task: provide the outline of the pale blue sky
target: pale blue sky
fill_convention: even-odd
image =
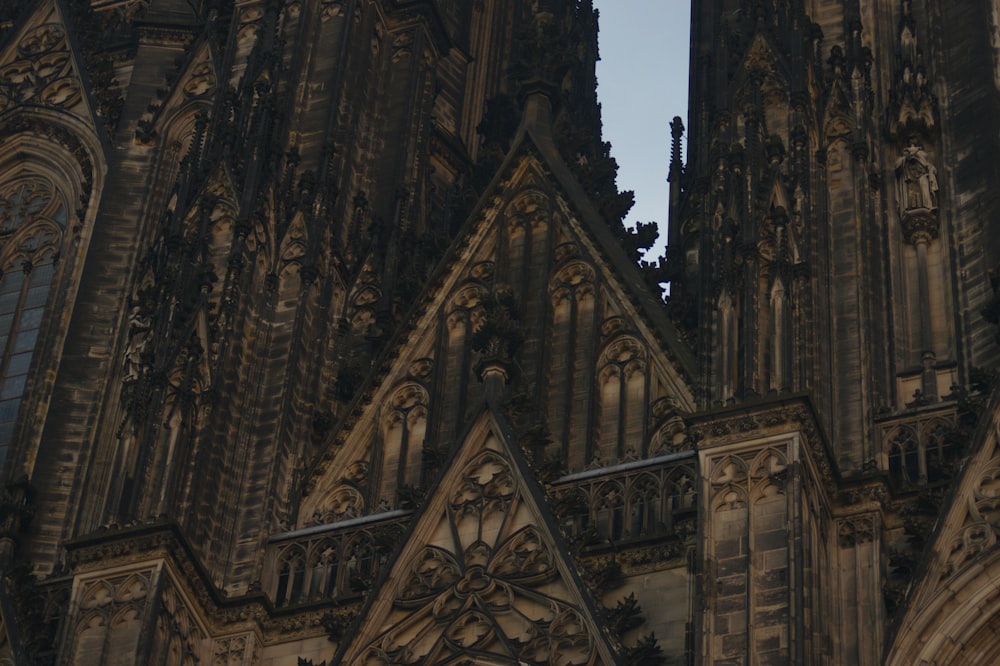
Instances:
[[[668,186],[666,180],[669,168],[670,120],[679,114],[687,125],[687,88],[690,11],[690,0],[594,0],[600,12],[599,33],[598,94],[602,107],[604,139],[611,142],[613,155],[619,164],[618,189],[635,191],[636,203],[626,218],[626,226],[633,226],[636,221],[660,223],[660,239],[647,258],[654,259],[660,255],[665,241],[668,206]]]

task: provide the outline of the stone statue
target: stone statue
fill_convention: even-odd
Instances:
[[[128,338],[124,354],[123,367],[123,382],[127,383],[136,381],[140,378],[142,371],[142,357],[148,346],[150,337],[151,327],[148,317],[142,312],[139,305],[134,305],[130,312],[128,327]]]
[[[936,211],[937,207],[937,196],[938,186],[935,167],[930,162],[928,155],[916,140],[912,139],[896,161],[897,195],[901,214]]]

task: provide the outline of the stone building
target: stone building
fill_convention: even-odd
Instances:
[[[594,91],[598,16],[588,0],[0,0],[0,621],[0,664],[291,666],[346,664],[712,664],[963,664],[1000,662],[1000,397],[991,395],[1000,321],[1000,3],[990,0],[695,0],[686,162],[684,122],[672,121],[669,252],[659,263],[639,262],[654,228],[624,229],[631,194],[618,191]]]

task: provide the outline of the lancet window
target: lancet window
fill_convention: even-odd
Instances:
[[[16,420],[26,389],[29,371],[37,344],[52,285],[56,276],[56,263],[67,223],[67,208],[62,196],[47,180],[39,177],[15,179],[0,189],[0,346],[3,350],[0,362],[0,464],[5,460],[13,435]]]
[[[600,388],[601,410],[600,416],[601,432],[600,449],[593,451],[593,463],[611,463],[636,456],[640,453],[643,436],[642,405],[645,401],[646,385],[646,370],[645,349],[639,341],[629,336],[623,336],[607,345],[601,357],[598,378]]]
[[[920,453],[916,433],[908,427],[902,427],[890,443],[889,462],[890,477],[897,486],[909,485],[918,482],[920,477],[919,464]]]
[[[934,484],[951,478],[960,455],[954,435],[954,424],[946,418],[935,418],[919,423],[902,424],[887,430],[884,436],[887,456],[888,472],[893,483],[898,487],[904,487],[927,483]]]

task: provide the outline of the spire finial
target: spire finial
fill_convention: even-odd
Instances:
[[[682,120],[679,116],[675,116],[670,123],[670,127],[672,140],[671,147],[671,160],[668,178],[668,182],[675,182],[675,179],[681,175],[683,171],[683,164],[681,160],[681,142],[684,130],[684,126]]]

